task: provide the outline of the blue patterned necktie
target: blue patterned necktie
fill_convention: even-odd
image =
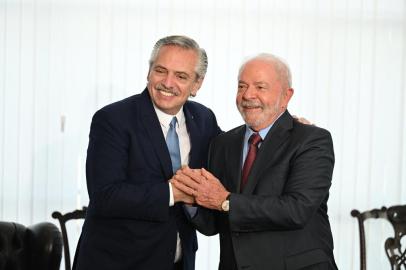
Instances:
[[[174,174],[181,166],[181,160],[179,144],[179,139],[176,130],[177,117],[173,117],[172,121],[170,122],[170,126],[167,134],[166,141],[167,145],[170,155],[172,164],[173,172]]]

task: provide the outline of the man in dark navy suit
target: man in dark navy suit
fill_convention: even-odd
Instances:
[[[188,220],[195,210],[189,205],[194,203],[194,198],[182,192],[171,184],[171,179],[179,166],[184,165],[194,168],[206,167],[206,163],[209,141],[220,133],[214,113],[204,106],[188,100],[189,96],[195,96],[202,84],[207,68],[207,57],[205,51],[193,40],[184,36],[170,36],[157,41],[151,54],[147,88],[141,93],[104,107],[93,116],[90,132],[86,166],[87,184],[90,200],[87,214],[75,257],[74,270],[104,269],[161,270],[194,270],[197,245],[196,232]],[[176,142],[176,148],[169,141]]]

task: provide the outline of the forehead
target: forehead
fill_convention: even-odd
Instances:
[[[251,82],[269,82],[269,83],[273,82],[277,80],[277,76],[276,71],[273,64],[271,62],[259,59],[253,59],[255,60],[248,61],[244,66],[241,72],[239,79],[240,81]]]
[[[159,51],[155,61],[154,60],[153,66],[160,66],[164,67],[169,70],[184,72],[190,73],[194,72],[198,60],[198,56],[197,52],[191,49],[186,49],[179,46],[171,45],[166,45],[161,47]]]

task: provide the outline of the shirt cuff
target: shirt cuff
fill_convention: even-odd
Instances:
[[[174,197],[173,192],[172,185],[171,183],[167,183],[169,184],[169,206],[173,206],[174,204]]]

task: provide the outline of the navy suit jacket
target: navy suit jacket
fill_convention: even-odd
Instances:
[[[79,270],[97,269],[172,270],[175,256],[177,231],[181,237],[184,270],[193,270],[197,245],[196,235],[181,204],[177,203],[174,207],[169,207],[169,190],[168,181],[173,175],[170,157],[162,130],[147,89],[142,93],[109,105],[96,112],[92,119],[86,165],[87,183],[90,201],[82,232],[75,256],[74,269]],[[191,143],[189,166],[193,168],[206,167],[207,154],[210,141],[220,132],[215,116],[211,110],[195,102],[187,101],[183,108]]]
[[[334,156],[332,139],[329,132],[316,126],[302,124],[292,118],[287,110],[274,124],[268,133],[259,149],[254,163],[249,174],[247,184],[241,193],[240,188],[243,140],[246,128],[245,124],[219,136],[211,144],[208,165],[209,169],[219,179],[230,193],[230,211],[227,213],[199,208],[198,213],[193,220],[196,224],[198,230],[207,235],[220,234],[220,270],[233,270],[240,269],[261,270],[336,269],[333,253],[333,241],[327,211],[327,205],[334,164]]]

